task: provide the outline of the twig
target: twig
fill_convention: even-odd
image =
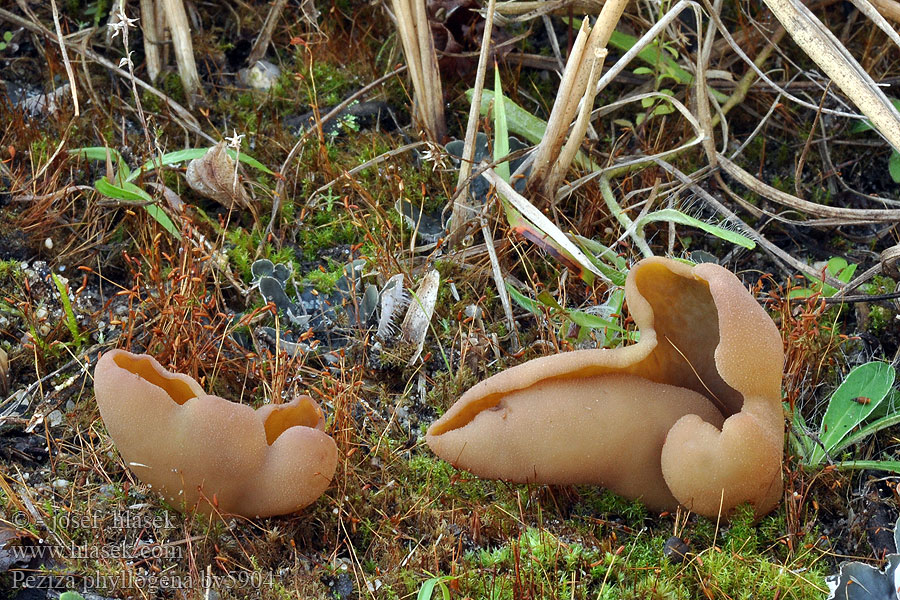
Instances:
[[[255,41],[248,57],[248,63],[252,66],[263,57],[270,42],[276,25],[288,0],[276,0],[271,6],[264,22],[261,30]]]
[[[448,237],[448,247],[454,247],[460,240],[468,216],[467,212],[472,208],[468,192],[468,181],[470,177],[475,151],[475,140],[477,135],[483,87],[490,49],[494,16],[495,0],[489,0],[483,34],[473,96],[470,107],[464,144],[456,190],[452,199],[451,228]]]
[[[61,28],[57,6],[55,0],[51,0],[51,9],[58,41],[64,64],[72,95],[74,110],[74,116],[77,117],[80,115],[80,109],[76,82],[71,64],[67,53]]]
[[[497,290],[504,312],[511,338],[511,349],[513,353],[517,352],[520,346],[515,321],[513,316],[508,292],[506,288],[494,245],[490,230],[487,225],[486,221],[482,216],[481,221],[481,228],[484,239],[487,252],[489,256],[492,268],[492,272]]]

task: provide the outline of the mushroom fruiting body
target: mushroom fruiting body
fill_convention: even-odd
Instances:
[[[427,432],[426,442],[441,457],[478,475],[520,482],[603,485],[624,496],[641,499],[650,509],[669,510],[680,504],[703,516],[728,515],[735,506],[748,501],[759,516],[775,508],[781,496],[784,421],[781,403],[783,352],[780,334],[772,320],[730,271],[712,263],[692,266],[670,259],[648,258],[633,266],[625,285],[628,308],[641,334],[638,343],[615,349],[582,350],[535,359],[499,373],[468,390]]]
[[[95,392],[101,415],[109,433],[126,463],[139,478],[161,494],[177,508],[210,511],[212,502],[220,512],[254,517],[291,513],[314,502],[330,484],[337,464],[337,449],[334,440],[324,433],[324,417],[319,407],[311,398],[304,396],[285,404],[269,405],[256,409],[207,394],[195,380],[185,375],[167,372],[152,356],[114,350],[103,355],[97,364],[94,375]]]

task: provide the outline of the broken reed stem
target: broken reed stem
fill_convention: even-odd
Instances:
[[[545,134],[536,150],[531,178],[532,184],[539,186],[548,172],[553,159],[557,156],[562,145],[571,119],[566,120],[566,114],[574,114],[575,107],[570,108],[573,96],[582,94],[583,90],[573,89],[582,54],[590,33],[590,26],[585,18],[571,50],[547,124]]]
[[[248,57],[248,63],[251,67],[264,57],[268,46],[272,39],[274,29],[278,22],[288,0],[276,0],[270,8],[268,12],[262,28],[253,45],[250,53]]]
[[[141,22],[141,27],[143,34],[143,42],[148,78],[151,82],[155,81],[161,71],[162,66],[160,55],[160,34],[157,28],[157,25],[155,0],[140,0]]]
[[[415,103],[415,112],[427,138],[433,141],[440,141],[445,135],[443,96],[436,54],[427,17],[424,0],[391,0],[398,31],[412,80]]]
[[[465,229],[465,224],[471,214],[472,204],[469,196],[467,182],[471,175],[475,152],[475,142],[479,125],[482,94],[490,50],[491,37],[496,4],[496,0],[489,0],[485,22],[473,95],[470,107],[464,144],[456,190],[452,199],[452,208],[450,226],[447,243],[449,248],[453,248],[458,244]]]
[[[604,48],[595,49],[587,84],[581,104],[581,108],[568,140],[563,147],[557,160],[553,163],[546,181],[546,189],[554,195],[559,188],[581,145],[588,127],[596,92],[596,85],[599,79],[608,51]]]
[[[545,198],[554,198],[559,187],[583,139],[587,127],[603,62],[601,56],[605,57],[605,48],[629,0],[606,0],[594,26],[590,26],[586,17],[583,22],[568,59],[548,123],[545,136],[539,145],[535,155],[529,189]],[[579,122],[570,135],[564,153],[563,149],[569,127],[579,110],[579,103],[587,106],[587,115],[583,118],[579,115]],[[601,64],[594,69],[599,58]]]
[[[900,4],[895,0],[870,0],[872,5],[885,17],[897,23],[900,23]]]
[[[190,31],[190,26],[182,0],[162,0],[168,25],[171,35],[176,58],[177,67],[189,104],[193,106],[197,97],[200,93],[201,87],[194,57]]]

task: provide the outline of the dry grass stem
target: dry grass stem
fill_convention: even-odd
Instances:
[[[896,23],[900,23],[900,3],[895,0],[870,0],[871,4],[886,18],[890,19]],[[855,2],[858,6],[861,2]]]
[[[59,45],[70,87],[74,108],[74,116],[77,117],[80,115],[80,110],[78,92],[73,70],[69,59],[60,25],[58,9],[55,0],[51,0],[51,6],[54,23]]]
[[[189,21],[182,0],[160,0],[163,4],[169,29],[171,34],[178,70],[189,104],[193,106],[202,91],[195,61]]]
[[[608,41],[626,6],[628,0],[607,0],[593,28],[588,23],[588,19],[584,20],[571,50],[546,128],[544,137],[536,149],[528,190],[544,198],[554,198],[582,141],[589,122],[588,116],[592,107]],[[570,126],[578,111],[580,105],[587,105],[570,136],[566,150],[561,154]]]
[[[288,0],[276,0],[271,6],[268,12],[262,28],[254,42],[247,60],[248,64],[252,66],[264,57],[267,49],[272,39],[272,35]]]
[[[478,127],[484,81],[490,53],[491,39],[496,4],[495,0],[489,0],[485,19],[485,23],[474,87],[474,92],[469,112],[463,150],[456,189],[452,201],[451,226],[448,238],[448,244],[451,248],[458,243],[465,228],[465,224],[471,215],[472,204],[468,191],[467,182],[471,174],[475,151],[475,143]]]
[[[443,95],[435,48],[428,22],[424,0],[392,0],[393,11],[413,85],[415,100],[415,112],[419,122],[427,138],[433,141],[441,141],[447,132],[444,118]]]
[[[151,82],[155,82],[162,69],[162,65],[160,51],[160,46],[162,37],[157,25],[157,6],[155,0],[140,0],[141,24],[141,29],[143,33],[143,44],[148,78]]]

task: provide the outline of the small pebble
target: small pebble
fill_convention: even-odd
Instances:
[[[56,427],[62,424],[64,420],[63,413],[59,410],[54,410],[46,416],[46,420],[50,427]]]
[[[683,564],[687,559],[687,555],[690,551],[690,547],[682,538],[675,536],[671,536],[665,543],[663,550],[663,554],[672,562],[676,564]]]

